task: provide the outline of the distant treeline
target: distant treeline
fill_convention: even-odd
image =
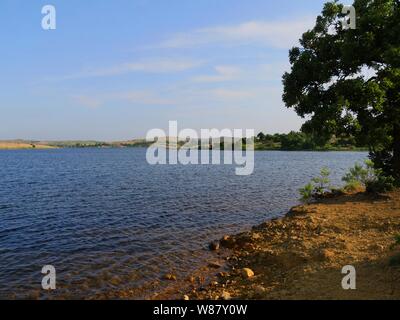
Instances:
[[[255,150],[278,150],[295,151],[306,150],[312,151],[357,150],[369,150],[365,145],[360,145],[352,135],[333,136],[329,139],[323,139],[319,136],[315,136],[301,132],[292,131],[287,134],[265,134],[261,132],[256,136],[255,143]]]
[[[305,133],[293,131],[287,134],[269,134],[259,133],[255,138],[255,150],[272,150],[295,151],[300,151],[304,150],[308,151],[361,150],[368,150],[367,146],[358,143],[354,136],[349,135],[333,136],[329,138]],[[122,148],[145,147],[150,146],[154,142],[149,142],[143,139],[135,139],[131,140],[114,142],[108,142],[88,140],[74,141],[32,141],[24,140],[6,141],[9,145],[12,141],[17,145],[25,144],[33,148],[37,146],[45,147],[43,146],[62,148]],[[225,138],[220,139],[202,140],[198,140],[198,145],[199,149],[212,149],[217,148],[224,151],[225,145]],[[187,141],[173,142],[173,148],[180,148],[184,146]],[[245,148],[247,143],[246,138],[243,137],[241,146]],[[169,146],[169,140],[167,137],[166,142]]]

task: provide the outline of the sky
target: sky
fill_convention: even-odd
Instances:
[[[132,0],[54,0],[50,2],[33,0],[1,0],[0,7],[0,139],[70,140],[89,139],[111,141],[145,137],[147,132],[154,128],[167,129],[169,120],[177,120],[179,129],[190,128],[197,130],[210,128],[249,129],[271,133],[298,130],[304,121],[282,103],[282,74],[289,70],[288,49],[297,44],[302,33],[313,26],[317,15],[321,12],[325,0]],[[49,4],[56,8],[56,30],[42,30],[42,7]]]

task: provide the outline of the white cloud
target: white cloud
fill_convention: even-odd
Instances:
[[[134,104],[145,105],[172,105],[176,102],[171,99],[167,98],[157,92],[147,91],[130,91],[128,92],[118,93],[109,95],[109,99],[124,100]]]
[[[91,108],[95,108],[99,107],[103,103],[102,99],[98,99],[90,96],[81,95],[77,95],[72,97],[77,103],[86,107]]]
[[[228,101],[234,100],[235,101],[245,99],[249,99],[253,97],[254,97],[255,92],[251,90],[245,90],[243,89],[239,90],[231,89],[219,88],[221,89],[217,89],[211,90],[211,93],[217,98],[221,100]]]
[[[279,48],[289,48],[297,43],[303,32],[309,29],[313,26],[315,19],[311,17],[305,17],[301,19],[282,21],[251,21],[242,23],[237,25],[209,27],[195,30],[190,32],[177,34],[162,42],[158,47],[169,48],[185,48],[196,47],[210,44],[233,45],[243,45],[254,44]]]
[[[120,102],[127,102],[133,105],[173,105],[176,101],[163,97],[160,93],[153,91],[148,90],[144,91],[137,91],[115,92],[92,95],[88,94],[72,96],[73,100],[80,105],[90,108],[96,108],[111,102],[111,103]]]
[[[151,73],[168,73],[181,72],[201,66],[204,62],[203,61],[187,59],[163,59],[145,60],[137,62],[126,63],[109,67],[84,70],[78,73],[69,75],[62,77],[62,80],[66,80],[84,78],[113,76],[136,72]]]
[[[240,68],[233,66],[217,66],[213,69],[215,69],[215,74],[211,75],[203,75],[195,77],[192,80],[195,82],[220,82],[229,81],[237,79],[239,74],[240,74]]]

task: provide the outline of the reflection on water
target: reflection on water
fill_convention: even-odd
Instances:
[[[211,166],[207,165],[187,166],[149,166],[145,159],[145,149],[67,149],[63,150],[0,151],[0,298],[41,297],[41,268],[49,263],[57,268],[57,289],[51,296],[70,298],[88,298],[115,290],[134,290],[143,286],[153,288],[153,282],[167,272],[173,271],[180,274],[188,274],[205,258],[207,242],[225,234],[240,231],[269,218],[279,216],[297,203],[298,189],[324,166],[331,167],[333,181],[338,184],[345,170],[366,157],[366,153],[338,152],[323,153],[305,152],[256,152],[255,172],[250,176],[235,176],[234,166]]]

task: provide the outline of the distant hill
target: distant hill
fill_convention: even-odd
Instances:
[[[45,145],[47,144],[36,143],[25,141],[21,141],[18,140],[14,141],[0,141],[0,149],[4,150],[8,150],[29,149],[52,149],[56,148],[55,146]]]
[[[91,140],[79,140],[75,141],[71,140],[61,141],[45,141],[23,140],[6,140],[0,141],[0,149],[6,150],[27,149],[44,149],[67,148],[114,148],[135,147],[139,147],[151,145],[143,139],[134,139],[134,140],[111,142],[107,142]]]

